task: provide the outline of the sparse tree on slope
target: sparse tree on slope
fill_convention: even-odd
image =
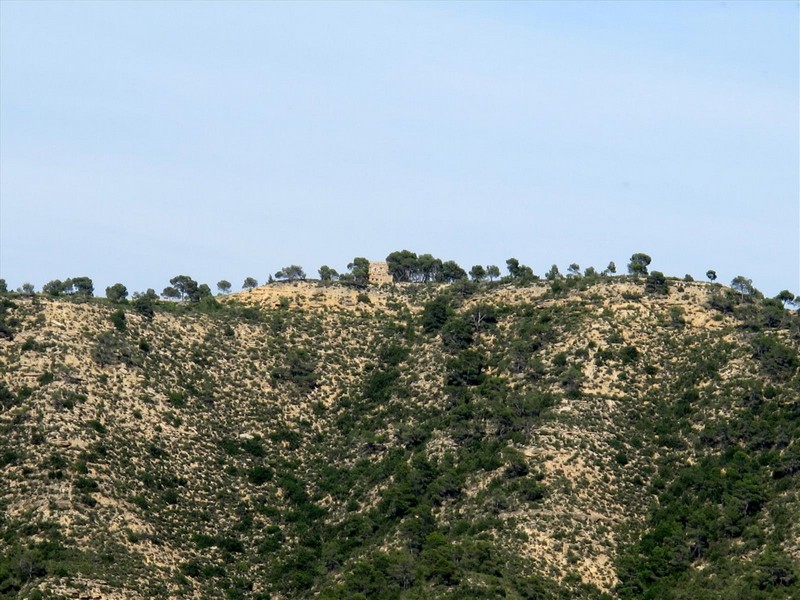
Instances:
[[[422,315],[422,325],[425,333],[433,333],[441,329],[452,315],[453,311],[446,296],[438,296],[425,305]]]
[[[228,294],[232,288],[232,284],[226,280],[220,280],[217,284],[218,291],[224,294]]]
[[[508,272],[511,278],[515,278],[519,276],[520,264],[518,259],[514,258],[509,258],[506,262]]]
[[[284,279],[288,281],[304,280],[306,279],[306,275],[302,267],[297,265],[290,265],[282,269],[275,274],[275,279]]]
[[[628,266],[628,273],[634,276],[646,276],[648,273],[648,266],[651,262],[652,258],[648,255],[643,253],[636,253],[631,256]]]
[[[418,265],[418,261],[416,253],[406,250],[391,252],[386,258],[388,269],[395,282],[408,282],[416,280],[419,270]]]
[[[495,265],[488,265],[486,271],[487,277],[492,281],[495,279],[499,278],[501,273],[499,267]]]
[[[336,270],[324,264],[318,271],[320,280],[323,282],[328,282],[335,281],[339,276]]]
[[[119,332],[125,332],[127,329],[127,324],[125,315],[124,311],[120,308],[110,315],[110,321]]]
[[[750,296],[755,293],[755,289],[752,284],[752,280],[741,275],[734,277],[731,283],[731,288],[740,293],[742,301],[746,296]]]
[[[423,254],[418,257],[417,262],[418,278],[425,283],[432,281],[437,281],[440,279],[443,267],[441,259],[436,258],[429,254]]]
[[[659,271],[652,271],[647,277],[645,285],[645,292],[649,294],[660,294],[664,295],[668,294],[668,283],[663,273]]]
[[[182,301],[183,299],[195,302],[199,300],[199,291],[197,282],[190,277],[185,275],[179,275],[169,280],[171,285],[179,292],[179,297]]]
[[[717,279],[717,275],[715,271],[713,270],[709,270],[706,272],[706,276],[709,280],[709,281],[713,282]]]
[[[71,286],[66,286],[74,288],[75,295],[80,297],[87,298],[93,297],[94,289],[92,279],[85,276],[68,279],[65,284],[71,284]]]
[[[523,282],[529,281],[535,278],[533,271],[530,267],[523,265],[515,258],[509,258],[506,262],[510,278],[525,283]]]
[[[242,285],[243,290],[244,289],[251,290],[259,285],[256,279],[252,277],[246,277]]]
[[[353,282],[358,285],[367,285],[369,281],[369,262],[367,258],[361,257],[355,257],[352,263],[348,264],[348,268],[353,276]]]
[[[162,292],[162,296],[166,299],[175,300],[179,300],[181,297],[181,293],[176,287],[172,286],[166,286]]]
[[[545,275],[546,279],[550,281],[553,281],[557,279],[561,276],[558,266],[554,263]]]
[[[113,284],[115,285],[107,287],[105,291],[107,299],[114,303],[123,303],[127,302],[128,292],[127,287],[120,283]]]
[[[467,278],[467,274],[456,262],[451,260],[443,263],[438,279],[440,282],[451,283],[457,281],[462,280]]]
[[[158,298],[153,289],[149,289],[144,294],[138,293],[134,293],[134,298],[132,302],[133,310],[147,319],[151,319],[155,316],[154,306]]]
[[[776,297],[776,299],[782,302],[785,307],[793,303],[796,299],[795,295],[787,290],[782,290]]]
[[[42,293],[50,296],[57,297],[64,293],[64,284],[61,280],[55,279],[44,284],[42,288]]]
[[[159,297],[153,288],[149,288],[144,292],[134,292],[133,297],[134,300],[141,298],[146,298],[152,301],[157,301]]]
[[[536,277],[533,272],[532,268],[526,265],[520,265],[518,272],[518,279],[523,282],[527,282],[536,279]]]
[[[482,265],[474,265],[470,271],[470,276],[473,281],[480,282],[484,280],[487,275],[486,271]]]

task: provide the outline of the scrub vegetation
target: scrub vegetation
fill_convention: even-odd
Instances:
[[[453,262],[399,250],[387,259],[395,284],[369,286],[367,259],[356,258],[343,277],[327,266],[318,281],[308,281],[302,266],[285,267],[264,287],[248,276],[240,293],[222,279],[217,296],[187,276],[175,276],[161,298],[152,290],[131,295],[118,283],[99,300],[86,276],[0,295],[0,597],[423,599],[791,598],[800,596],[800,324],[791,293],[765,299],[745,277],[728,286],[649,272],[650,256],[633,254],[626,276],[571,264],[563,276],[555,265],[543,279],[512,258],[504,278],[495,265],[473,266],[468,273]]]

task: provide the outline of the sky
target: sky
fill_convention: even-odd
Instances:
[[[713,268],[724,283],[741,274],[770,297],[785,289],[800,294],[800,4],[796,2],[393,2],[24,2],[0,0],[0,274],[11,288],[85,275],[93,278],[97,294],[118,281],[132,291],[162,290],[176,274],[185,274],[210,285],[227,278],[237,290],[248,275],[261,282],[285,265],[300,264],[311,277],[323,263],[342,271],[357,255],[379,260],[402,248],[456,261],[466,269],[517,258],[541,276],[552,265],[604,268],[612,260],[621,272],[633,252],[650,254],[652,270],[700,279]]]

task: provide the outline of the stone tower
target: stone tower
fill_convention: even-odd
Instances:
[[[369,284],[377,286],[385,284],[391,284],[393,281],[388,269],[388,264],[385,262],[369,262]]]

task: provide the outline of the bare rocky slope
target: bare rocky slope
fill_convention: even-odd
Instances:
[[[0,296],[8,335],[0,340],[1,593],[9,597],[122,598],[782,598],[797,597],[800,554],[798,317],[775,301],[743,296],[717,285],[669,280],[667,286],[646,294],[644,280],[575,278],[558,282],[389,286],[362,289],[312,283],[274,284],[193,306],[156,302],[153,310],[60,298]]]

